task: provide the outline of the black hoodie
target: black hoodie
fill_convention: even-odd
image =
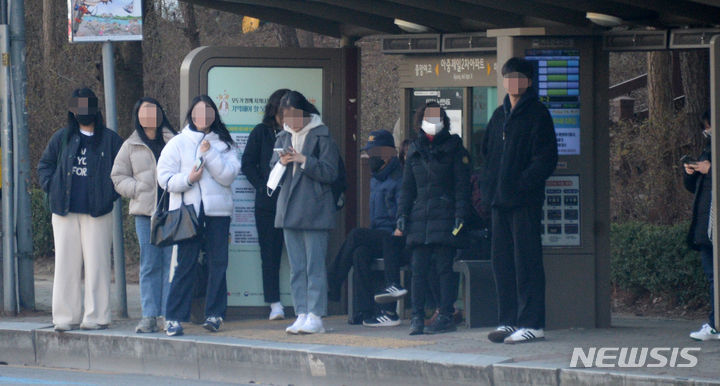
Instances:
[[[558,158],[557,144],[553,121],[548,110],[538,99],[534,89],[530,88],[525,92],[513,110],[507,95],[503,105],[496,109],[488,124],[482,148],[483,155],[486,161],[482,180],[484,197],[491,198],[488,203],[494,208],[508,209],[518,207],[543,206],[545,181],[554,172]]]

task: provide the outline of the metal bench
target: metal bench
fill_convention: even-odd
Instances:
[[[464,302],[465,324],[467,328],[496,326],[498,321],[497,306],[497,297],[491,260],[456,260],[453,266],[453,270],[461,274],[461,279],[464,284],[463,298]]]

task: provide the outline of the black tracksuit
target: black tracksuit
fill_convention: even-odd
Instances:
[[[498,107],[489,122],[482,149],[486,163],[482,178],[484,197],[488,197],[492,221],[492,257],[498,296],[499,325],[538,329],[545,327],[545,279],[542,255],[541,234],[542,207],[544,200],[545,181],[554,171],[558,158],[557,145],[553,121],[546,107],[538,101],[535,91],[531,88],[525,92],[513,109],[507,96],[502,106]]]
[[[250,134],[242,158],[242,172],[256,189],[255,210],[255,217],[261,254],[264,298],[267,303],[280,302],[279,283],[279,272],[283,241],[283,230],[274,226],[278,192],[273,192],[272,196],[268,198],[266,185],[270,172],[270,163],[276,138],[275,129],[262,123],[256,126]]]
[[[411,144],[407,154],[399,202],[399,215],[407,219],[405,232],[408,247],[412,248],[412,291],[413,317],[424,318],[425,295],[428,287],[429,271],[438,275],[432,280],[439,280],[440,314],[450,317],[454,311],[454,303],[457,297],[456,280],[452,270],[453,259],[457,248],[463,246],[463,238],[451,235],[457,219],[468,220],[470,215],[470,161],[468,151],[462,146],[462,141],[456,134],[452,136],[446,127],[431,140],[422,131],[416,140]]]

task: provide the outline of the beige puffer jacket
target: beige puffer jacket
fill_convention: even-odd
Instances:
[[[142,140],[135,130],[128,139],[124,142],[117,155],[112,169],[111,176],[116,191],[122,196],[131,199],[129,206],[129,214],[136,215],[150,216],[154,213],[157,203],[157,174],[156,167],[157,161],[151,150]],[[163,128],[163,136],[166,143],[174,136],[170,130]]]

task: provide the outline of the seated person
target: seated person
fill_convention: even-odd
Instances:
[[[370,208],[371,228],[357,228],[350,232],[334,261],[329,265],[328,276],[329,298],[336,301],[340,299],[340,289],[348,274],[350,268],[354,266],[354,315],[349,315],[349,324],[362,324],[369,327],[396,326],[400,324],[399,316],[395,312],[395,301],[406,294],[407,290],[399,285],[400,267],[408,262],[403,259],[404,238],[392,236],[396,221],[398,191],[402,177],[402,167],[398,158],[392,134],[384,129],[371,132],[367,146],[362,149],[369,157],[369,164],[372,174],[370,190]],[[381,257],[385,260],[386,288],[380,295],[381,305],[376,305],[373,299],[372,273],[370,267],[373,260]]]

